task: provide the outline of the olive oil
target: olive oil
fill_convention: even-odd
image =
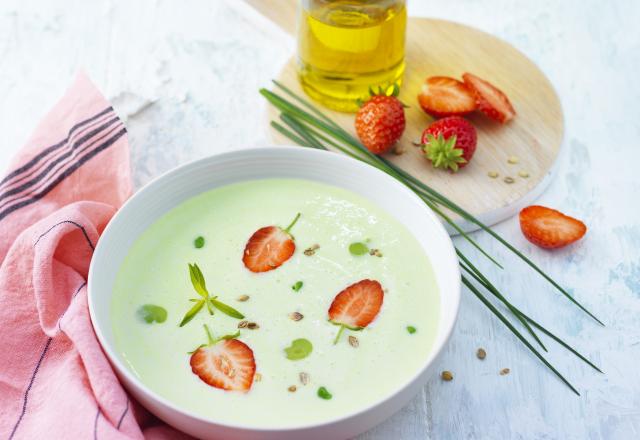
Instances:
[[[357,101],[368,99],[370,88],[389,88],[396,84],[400,85],[404,71],[404,57],[406,18],[405,1],[389,0],[376,1],[368,0],[320,0],[303,2],[299,22],[298,49],[298,73],[303,88],[312,98],[333,109],[351,112],[358,111]]]

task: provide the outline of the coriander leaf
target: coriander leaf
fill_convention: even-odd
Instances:
[[[211,297],[209,300],[213,306],[225,314],[231,317],[239,319],[243,319],[244,315],[235,309]]]
[[[332,394],[324,387],[320,387],[317,392],[318,397],[319,397],[325,400],[329,400],[332,398]]]
[[[146,304],[139,307],[137,311],[137,316],[149,324],[153,322],[162,323],[166,321],[167,315],[167,311],[162,307],[151,304]]]
[[[195,248],[199,249],[203,247],[205,243],[205,241],[204,237],[200,236],[199,236],[194,240],[194,244]]]
[[[290,346],[284,349],[287,359],[292,360],[300,360],[305,358],[310,355],[313,349],[312,343],[308,339],[300,338],[293,341]]]
[[[359,242],[353,242],[355,243],[351,243],[349,247],[349,251],[352,255],[357,256],[363,255],[369,252],[369,248],[368,247],[365,243]]]
[[[205,299],[199,301],[187,312],[178,327],[182,327],[195,317],[195,316],[203,307],[205,303]]]
[[[302,281],[298,281],[293,285],[292,286],[292,290],[296,291],[297,292],[302,288],[304,283]]]

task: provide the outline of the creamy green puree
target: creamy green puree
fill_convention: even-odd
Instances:
[[[193,197],[167,213],[146,230],[132,246],[119,271],[114,289],[111,312],[116,348],[131,372],[152,390],[185,410],[222,422],[267,427],[283,427],[324,421],[362,409],[392,393],[417,372],[432,348],[439,319],[439,294],[429,260],[410,233],[389,214],[356,194],[335,187],[304,180],[271,179],[245,182],[215,189]],[[195,304],[188,299],[197,297],[189,278],[188,263],[196,263],[202,271],[209,293],[244,314],[246,320],[259,324],[257,329],[242,328],[238,339],[253,349],[257,373],[261,376],[247,393],[211,388],[191,372],[188,353],[208,340],[202,325],[206,323],[215,337],[236,332],[240,321],[216,310],[212,317],[205,308],[183,327],[178,326],[186,312]],[[379,281],[385,290],[384,301],[377,318],[362,331],[345,330],[336,346],[332,343],[340,327],[328,323],[327,311],[335,296],[346,287],[366,278]],[[299,211],[302,215],[291,231],[297,247],[293,256],[278,269],[252,274],[241,262],[246,242],[258,228],[271,225],[287,226]],[[301,360],[288,360],[284,349],[301,337],[313,344],[312,354]],[[167,313],[165,322],[146,322],[138,312],[146,304],[162,307]],[[382,255],[353,255],[348,249],[353,242],[360,242]],[[323,387],[333,396],[329,400],[318,397],[318,388]],[[310,383],[302,385],[299,373],[307,373]],[[304,315],[298,322],[289,317],[293,311]],[[305,255],[304,250],[319,244],[313,255]],[[357,348],[349,344],[349,336],[357,337]],[[244,302],[237,300],[242,294],[250,297]],[[416,327],[412,334],[407,327]]]

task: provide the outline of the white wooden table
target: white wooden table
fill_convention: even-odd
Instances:
[[[541,66],[558,89],[568,125],[559,176],[539,201],[581,218],[590,226],[586,238],[575,247],[551,253],[532,247],[522,238],[516,218],[504,222],[495,228],[554,275],[607,324],[606,329],[593,324],[485,234],[477,233],[473,236],[508,266],[503,272],[482,264],[514,301],[601,365],[607,375],[598,375],[550,342],[552,360],[579,388],[583,396],[576,397],[554,377],[468,292],[464,292],[458,326],[438,366],[453,371],[455,380],[445,383],[435,376],[410,405],[383,424],[363,435],[363,439],[487,438],[640,439],[640,181],[636,168],[640,162],[640,82],[637,77],[640,70],[640,2],[617,0],[606,5],[594,0],[519,2],[500,0],[410,0],[409,14],[439,17],[471,24],[511,42]],[[180,163],[214,153],[264,144],[267,138],[262,116],[265,104],[256,91],[274,77],[295,46],[290,38],[237,0],[145,1],[132,2],[63,0],[58,2],[6,0],[0,6],[0,169],[5,169],[14,151],[24,142],[39,119],[60,96],[77,69],[84,67],[127,121],[132,152],[136,187]],[[489,355],[483,363],[475,358],[475,350],[482,345]],[[512,369],[508,376],[497,374],[504,367]]]

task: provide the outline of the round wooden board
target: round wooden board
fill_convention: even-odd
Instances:
[[[489,34],[467,26],[447,21],[421,18],[410,18],[407,26],[406,71],[399,98],[411,108],[406,109],[407,127],[400,141],[405,151],[402,155],[388,154],[388,158],[490,225],[512,216],[539,196],[551,179],[562,143],[564,126],[562,110],[559,100],[550,82],[539,68],[523,54],[507,43]],[[508,95],[518,115],[505,126],[477,113],[468,117],[478,130],[478,147],[471,163],[456,174],[434,169],[412,142],[420,140],[421,132],[434,120],[420,109],[416,98],[426,77],[440,75],[458,78],[467,71],[489,80]],[[298,93],[303,94],[297,79],[295,56],[282,69],[279,80]],[[326,113],[346,129],[353,133],[354,115],[323,109]],[[292,144],[289,140],[274,130],[270,130],[274,141],[280,144]],[[267,115],[270,120],[278,119],[277,111],[270,105]],[[463,228],[468,231],[476,229],[474,225],[462,222]],[[511,155],[518,158],[518,164],[507,163]],[[490,170],[499,173],[499,178],[487,177]],[[528,179],[519,176],[520,170],[529,173]],[[503,179],[511,176],[515,181],[509,185]]]

